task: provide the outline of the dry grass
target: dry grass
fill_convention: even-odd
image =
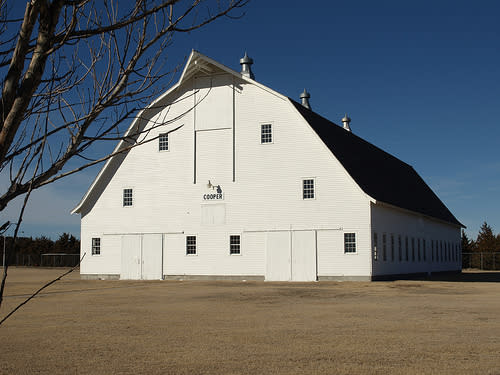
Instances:
[[[498,274],[469,274],[447,281],[348,282],[294,283],[233,282],[194,282],[82,281],[76,272],[54,285],[19,311],[0,328],[0,373],[7,374],[385,374],[500,374],[500,278]],[[63,271],[59,270],[12,268],[9,275],[5,303],[0,312],[2,317],[28,293]]]

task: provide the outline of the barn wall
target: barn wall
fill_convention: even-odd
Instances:
[[[309,231],[315,235],[295,235],[302,247],[307,240],[316,250],[318,276],[369,275],[371,271],[370,260],[370,228],[368,199],[347,174],[340,164],[287,99],[255,85],[246,83],[226,74],[209,81],[199,78],[193,79],[176,92],[157,104],[158,109],[148,126],[152,129],[146,136],[153,137],[178,126],[183,126],[169,135],[169,151],[158,151],[157,140],[131,150],[117,169],[109,172],[100,194],[93,205],[82,209],[82,252],[90,250],[92,237],[107,237],[127,233],[164,233],[164,275],[265,275],[269,231]],[[120,273],[120,241],[102,242],[101,256],[85,258],[81,270],[82,274]],[[356,232],[357,254],[343,254],[343,232]],[[314,178],[316,199],[302,200],[302,178]],[[260,128],[262,124],[273,124],[273,140],[272,144],[260,144]],[[241,234],[241,255],[229,255],[229,235]],[[186,256],[185,235],[197,235],[197,256]],[[204,195],[216,191],[207,186],[209,182],[222,188],[224,200],[204,200]],[[123,188],[133,188],[133,207],[122,207]],[[208,95],[194,110],[190,110],[201,95]],[[216,107],[209,104],[220,101]]]
[[[423,273],[461,270],[460,246],[461,236],[459,227],[434,220],[401,210],[378,204],[373,204],[371,208],[372,236],[372,254],[375,250],[373,233],[377,233],[377,260],[373,259],[373,276],[408,273]],[[401,236],[402,255],[399,259],[399,240]],[[408,260],[406,260],[406,238],[408,238]],[[385,257],[383,238],[384,234],[386,238]],[[394,238],[394,257],[392,253],[392,238]],[[414,257],[412,244],[414,244]],[[424,252],[424,240],[425,242],[425,255]],[[419,255],[419,243],[420,245],[420,258]]]

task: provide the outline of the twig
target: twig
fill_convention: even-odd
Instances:
[[[84,253],[78,264],[66,272],[55,279],[47,283],[40,288],[28,298],[24,301],[21,303],[0,321],[0,326],[12,315],[20,308],[36,296],[43,290],[49,286],[63,278],[65,276],[72,272],[78,267],[79,267],[82,261],[86,254],[87,253]]]

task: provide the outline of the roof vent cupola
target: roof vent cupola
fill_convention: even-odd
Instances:
[[[240,65],[242,66],[241,73],[243,75],[249,78],[254,79],[255,79],[254,75],[251,69],[251,65],[253,64],[253,59],[248,56],[246,51],[244,57],[240,59]]]
[[[351,119],[345,114],[346,115],[342,118],[343,128],[348,131],[351,132],[350,126],[349,125],[351,121]]]
[[[311,106],[310,105],[309,100],[311,96],[306,90],[304,87],[304,91],[300,94],[301,104],[305,107],[311,110]]]

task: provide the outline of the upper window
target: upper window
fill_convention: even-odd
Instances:
[[[233,255],[237,255],[241,254],[241,251],[240,247],[241,243],[240,242],[240,235],[231,235],[230,238],[230,254]]]
[[[186,255],[195,255],[197,254],[196,243],[196,236],[186,236]]]
[[[133,202],[133,190],[130,188],[126,188],[128,189],[123,189],[123,206],[132,206]]]
[[[267,143],[272,143],[272,124],[262,124],[261,127],[261,142],[262,144]]]
[[[315,198],[314,183],[314,179],[304,179],[303,182],[303,199],[313,199]]]
[[[168,133],[164,133],[166,134],[160,134],[158,139],[159,141],[159,151],[168,151],[169,149],[168,137]]]
[[[101,248],[100,242],[100,238],[92,238],[92,255],[100,255],[100,246]]]
[[[355,253],[356,251],[356,242],[355,233],[344,233],[344,252],[347,253]]]

